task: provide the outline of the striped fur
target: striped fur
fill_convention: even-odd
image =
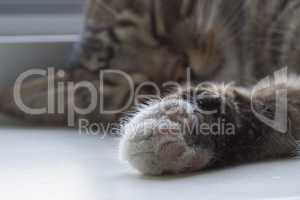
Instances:
[[[210,80],[234,81],[244,84],[252,83],[261,78],[284,66],[289,66],[291,72],[300,72],[299,47],[300,3],[296,0],[174,0],[106,0],[95,0],[90,2],[90,6],[88,10],[87,22],[79,52],[76,56],[76,63],[91,70],[100,70],[106,67],[117,68],[127,71],[138,71],[147,75],[155,81],[176,79],[172,73],[175,63],[180,62],[182,68],[191,67],[194,73],[195,81]],[[162,67],[167,70],[165,74],[158,73]]]
[[[242,89],[231,84],[227,85],[213,83],[190,88],[184,88],[176,93],[139,110],[132,118],[127,119],[127,123],[121,128],[122,137],[119,148],[119,154],[122,160],[143,174],[154,175],[174,174],[198,171],[209,168],[221,167],[270,159],[297,157],[299,149],[299,141],[300,83],[299,78],[290,76],[288,81],[278,80],[269,84],[263,83],[260,89],[256,88],[254,96],[251,89]],[[258,117],[254,111],[272,120],[278,111],[276,106],[285,107],[283,101],[278,101],[276,95],[279,90],[286,90],[287,98],[287,129],[283,131],[272,127]],[[202,111],[216,111],[211,113]],[[219,123],[224,121],[224,126]]]
[[[205,80],[232,81],[242,85],[249,85],[283,67],[288,66],[290,72],[300,72],[300,44],[299,40],[300,20],[300,2],[296,0],[88,0],[86,8],[86,15],[85,26],[80,40],[74,49],[70,64],[70,69],[66,72],[69,81],[77,82],[83,80],[98,82],[98,72],[105,69],[115,69],[124,71],[134,77],[143,77],[133,81],[137,84],[141,81],[152,81],[159,85],[168,81],[184,81],[187,68],[191,67],[193,82],[200,82]],[[12,101],[11,88],[0,93],[1,100],[0,107],[1,111],[22,119],[42,122],[46,123],[64,124],[67,119],[67,115],[58,123],[55,114],[50,120],[48,115],[42,116],[31,116],[21,112]],[[129,91],[128,84],[124,84],[112,76],[105,82],[104,99],[111,99],[104,107],[115,108],[126,101],[127,92],[113,92],[116,91]],[[46,101],[48,91],[37,91],[38,95],[33,98],[31,94],[36,88],[31,86],[30,81],[23,86],[27,89],[23,96],[26,102],[34,106]],[[93,115],[89,117],[92,121],[111,121],[119,116],[109,116]],[[38,80],[43,89],[47,84],[47,80]],[[77,99],[85,99],[79,95]]]

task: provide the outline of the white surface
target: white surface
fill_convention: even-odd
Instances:
[[[240,200],[244,199],[263,200],[300,200],[300,160],[296,159],[254,164],[213,171],[173,177],[155,178],[143,177],[120,163],[117,158],[117,152],[118,138],[107,138],[103,141],[100,136],[87,136],[79,135],[76,130],[42,130],[0,129],[0,199],[7,200],[106,200],[157,200],[170,199],[174,200],[193,199]]]

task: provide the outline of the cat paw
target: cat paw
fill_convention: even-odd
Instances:
[[[184,172],[200,170],[206,166],[213,156],[208,150],[199,148],[193,148],[186,143],[185,126],[192,123],[195,119],[193,105],[183,100],[165,100],[161,102],[154,104],[142,109],[121,128],[122,137],[119,150],[120,156],[122,160],[127,162],[134,168],[146,175],[153,175],[174,174]]]

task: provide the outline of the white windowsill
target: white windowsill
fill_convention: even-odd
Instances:
[[[0,36],[0,44],[11,44],[24,43],[28,44],[35,43],[48,43],[67,42],[73,42],[78,41],[78,40],[80,36],[75,34],[69,35],[36,35],[10,36]]]
[[[103,200],[107,199],[118,200],[181,200],[185,199],[234,200],[300,200],[300,175],[299,171],[300,165],[300,159],[282,160],[250,164],[222,169],[169,177],[144,177],[119,162],[117,156],[118,139],[108,137],[103,140],[101,135],[97,136],[80,134],[78,130],[40,129],[21,129],[0,129],[0,178],[0,199],[4,199],[57,200]]]

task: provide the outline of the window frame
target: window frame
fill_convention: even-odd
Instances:
[[[3,14],[10,14],[8,15],[15,14],[48,14],[55,14],[78,13],[82,11],[82,6],[83,8],[85,0],[0,0],[0,13]]]
[[[79,34],[82,30],[84,19],[84,2],[86,1],[80,0],[0,0],[0,36],[35,35],[60,35]],[[47,1],[46,3],[39,1]]]

